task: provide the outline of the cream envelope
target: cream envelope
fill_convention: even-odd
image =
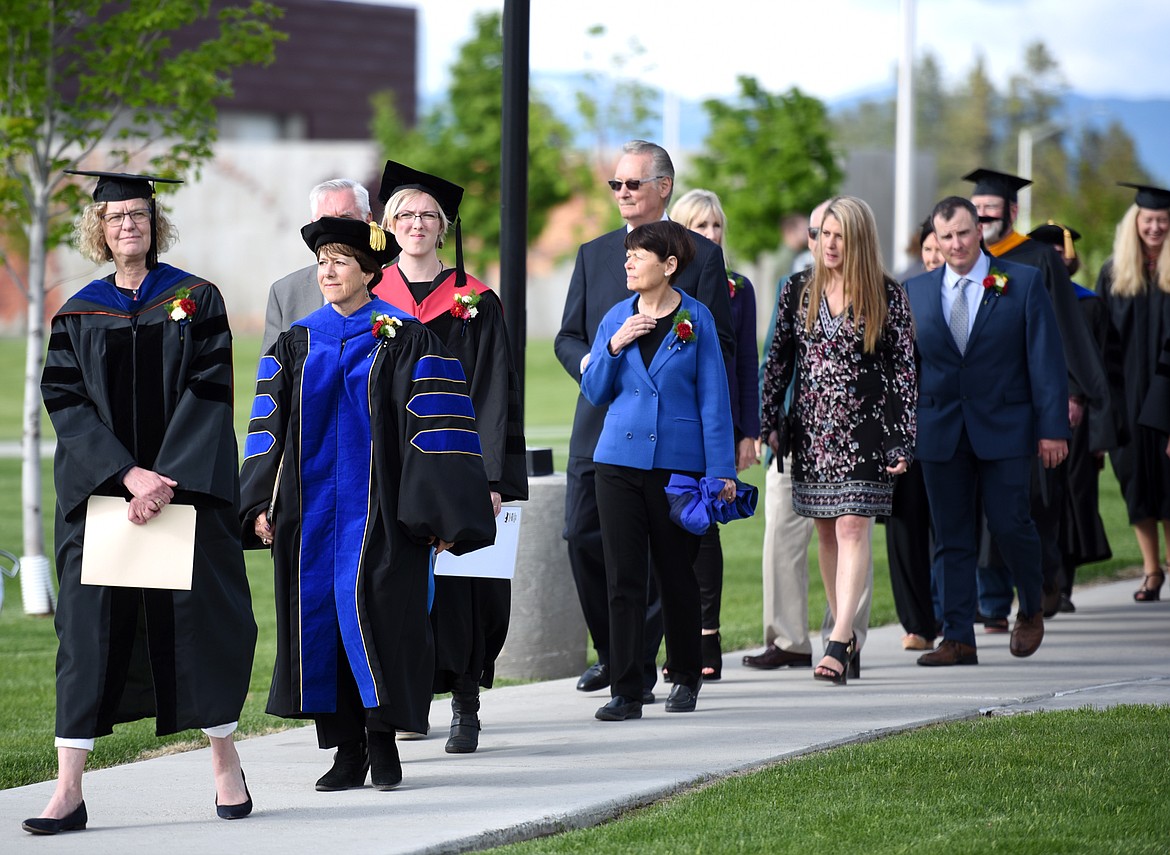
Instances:
[[[180,590],[191,590],[196,520],[196,510],[193,506],[170,504],[143,526],[131,523],[128,518],[128,502],[119,497],[91,496],[88,501],[81,578],[81,584]]]

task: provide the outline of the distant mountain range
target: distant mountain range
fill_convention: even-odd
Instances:
[[[1135,141],[1140,160],[1156,182],[1170,188],[1170,99],[1134,99],[1090,97],[1073,92],[1064,97],[1059,120],[1068,130],[1067,139],[1075,139],[1083,127],[1092,126],[1102,130],[1116,119]],[[580,122],[575,109],[576,92],[593,88],[582,74],[534,73],[532,84],[577,134],[576,143],[584,148],[597,144]],[[700,148],[708,128],[706,113],[701,109],[701,100],[690,100],[680,97],[677,106],[678,122],[676,144],[685,150]],[[892,87],[876,87],[827,102],[831,112],[849,109],[864,101],[880,101],[894,96]],[[670,135],[664,132],[660,121],[641,130],[648,138],[665,141]],[[619,135],[605,141],[607,145],[618,146],[625,139]],[[662,113],[662,96],[656,108]]]

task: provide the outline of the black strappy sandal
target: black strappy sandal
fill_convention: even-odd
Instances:
[[[848,643],[832,640],[826,645],[825,656],[835,660],[840,664],[841,668],[839,672],[819,664],[814,670],[814,679],[826,681],[839,685],[847,685],[848,673],[855,656],[856,642],[855,636]],[[859,659],[858,661],[858,674],[859,672]]]

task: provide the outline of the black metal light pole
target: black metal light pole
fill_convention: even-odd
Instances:
[[[505,0],[503,18],[503,97],[502,101],[500,279],[504,302],[505,322],[509,331],[515,365],[519,375],[521,417],[523,413],[525,381],[527,253],[528,151],[529,119],[529,57],[530,5],[528,0]]]

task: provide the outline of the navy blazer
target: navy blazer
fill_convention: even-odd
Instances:
[[[629,297],[624,266],[626,258],[625,241],[627,230],[624,226],[582,245],[579,249],[566,300],[561,327],[554,341],[555,353],[567,372],[580,384],[580,361],[591,351],[599,325],[608,311]],[[732,330],[730,300],[723,254],[718,246],[699,234],[691,232],[697,255],[675,279],[674,286],[702,302],[713,314],[726,364],[734,364],[735,338]],[[592,458],[602,428],[605,410],[592,404],[579,394],[570,442],[570,457]]]
[[[988,460],[1036,456],[1039,439],[1069,438],[1067,370],[1056,316],[1038,270],[994,258],[991,265],[1009,277],[1003,294],[986,289],[976,315],[965,354],[960,354],[942,310],[941,297],[945,266],[910,279],[905,285],[915,319],[919,378],[917,456],[921,461],[944,462],[954,457],[961,431],[965,428],[976,457]]]
[[[581,383],[581,394],[597,407],[606,407],[603,426],[593,457],[594,461],[645,470],[654,469],[702,474],[708,477],[735,478],[731,411],[725,367],[713,317],[703,304],[683,292],[679,309],[690,312],[695,337],[683,344],[672,330],[660,344],[648,368],[636,343],[627,346],[615,356],[609,352],[608,341],[635,310],[636,295],[615,306],[600,323]]]

